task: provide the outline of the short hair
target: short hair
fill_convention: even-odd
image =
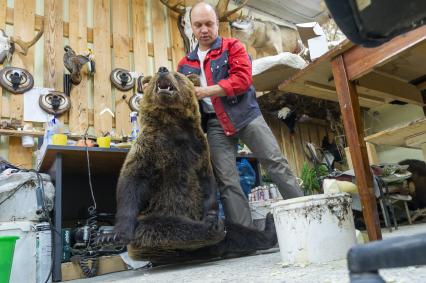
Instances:
[[[197,2],[195,5],[194,4],[190,10],[189,14],[190,22],[192,22],[191,16],[192,12],[192,11],[197,5],[202,4],[202,3],[211,7],[215,13],[217,21],[218,23],[219,21],[219,15],[217,9],[210,4],[202,1]]]

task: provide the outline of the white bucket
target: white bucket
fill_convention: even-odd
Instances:
[[[356,243],[356,237],[351,205],[351,198],[349,194],[343,193],[327,195],[322,194],[291,199],[282,201],[272,204],[272,208],[282,260],[285,264],[306,265],[312,263],[321,263],[345,258],[348,250]]]

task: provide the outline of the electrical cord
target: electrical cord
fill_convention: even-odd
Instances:
[[[88,240],[85,253],[80,257],[79,264],[83,273],[87,277],[92,277],[97,274],[98,264],[98,249],[97,245],[92,245],[96,241],[97,217],[97,206],[96,201],[94,195],[93,187],[91,177],[90,160],[88,147],[87,142],[87,130],[83,137],[85,142],[86,156],[88,172],[88,176],[89,186],[93,203],[93,205],[88,208],[89,217],[87,220],[87,224],[89,231]],[[89,261],[92,261],[92,265],[89,267]]]

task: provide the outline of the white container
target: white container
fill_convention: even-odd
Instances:
[[[290,264],[303,266],[312,263],[321,263],[346,258],[347,251],[356,243],[356,237],[351,205],[351,198],[349,194],[343,193],[329,195],[316,195],[297,198],[282,201],[272,204],[272,208],[278,239],[282,261],[286,264]]]
[[[26,221],[18,221],[14,222],[0,222],[0,236],[18,236],[19,238],[16,242],[11,273],[10,279],[10,283],[36,282],[36,232],[34,226],[34,222]]]
[[[49,222],[43,222],[35,225],[36,233],[36,269],[37,267],[36,274],[37,277],[36,282],[39,283],[50,282],[52,281],[52,277],[50,273],[51,269],[52,261],[52,247],[51,228]],[[47,277],[50,280],[46,281]]]

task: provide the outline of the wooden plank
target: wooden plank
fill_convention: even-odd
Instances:
[[[348,76],[345,67],[343,56],[338,56],[331,62],[341,111],[352,160],[356,177],[358,189],[360,196],[364,218],[366,225],[368,234],[370,241],[381,240],[381,231],[373,185],[373,177],[371,173],[365,144],[360,115],[360,109],[356,91],[354,84],[348,81]]]
[[[100,116],[101,111],[106,108],[113,110],[112,103],[111,85],[109,78],[111,71],[111,51],[109,42],[110,42],[110,0],[94,0],[93,6],[94,8],[94,14],[93,29],[96,36],[94,39],[94,54],[97,66],[94,76],[94,125],[95,135],[100,135],[105,132],[110,132],[112,129],[112,117],[107,114]]]
[[[8,160],[13,164],[22,168],[24,168],[28,169],[32,168],[32,154],[33,150],[32,148],[28,148],[22,147],[21,138],[19,137],[10,137],[9,140],[9,156]]]
[[[170,27],[171,39],[171,43],[172,59],[173,69],[176,70],[179,62],[183,57],[185,55],[184,44],[183,40],[178,28],[179,23],[178,22],[178,18],[179,14],[168,9]]]
[[[426,118],[419,118],[419,119],[398,125],[380,132],[365,137],[365,141],[380,145],[388,145],[399,146],[403,147],[407,146],[406,139],[411,136],[418,135],[422,134],[426,132]]]
[[[7,12],[6,23],[10,25],[14,25],[13,16],[14,12],[12,8],[7,8]],[[94,41],[94,29],[88,27],[87,30],[87,42],[89,43],[93,43]],[[36,16],[36,21],[35,30],[38,31],[41,29],[41,24],[44,18],[43,16],[37,15]],[[69,38],[69,23],[67,22],[63,22],[63,35],[65,38]],[[148,42],[148,56],[153,57],[154,57],[154,47],[152,42]],[[134,51],[133,42],[133,38],[129,38],[129,52],[133,52]],[[168,60],[172,60],[172,52],[171,48],[167,48],[167,58]],[[113,35],[111,34],[109,35],[110,39],[110,47],[113,48]]]
[[[34,30],[35,22],[35,0],[14,0],[14,8],[16,12],[14,15],[14,35],[19,36],[25,41],[31,40],[35,34]],[[17,137],[9,137],[9,161],[14,164],[19,164],[25,168],[32,168],[32,149],[22,147],[21,142],[21,138]],[[12,66],[24,68],[33,74],[34,69],[34,46],[28,50],[26,57],[18,52],[14,52],[12,59]],[[10,116],[19,120],[23,120],[23,95],[10,94],[10,99]]]
[[[426,39],[426,26],[421,26],[421,27],[396,37],[390,41],[381,45],[381,46],[374,48],[365,48],[360,46],[356,46],[345,52],[343,56],[349,80],[354,80],[359,78],[369,72],[374,68],[384,64],[396,57],[402,55],[400,54]]]
[[[372,72],[358,79],[358,85],[367,89],[367,91],[359,90],[360,93],[368,94],[375,97],[381,97],[388,98],[393,100],[397,100],[416,105],[423,106],[423,99],[420,91],[413,85],[400,80],[395,79],[376,73]],[[357,90],[359,88],[357,85]]]
[[[45,20],[44,45],[44,87],[52,88],[59,91],[63,91],[63,72],[64,68],[63,63],[63,56],[64,52],[63,47],[63,0],[44,0],[44,10],[46,15]],[[59,117],[59,120],[66,123],[68,112]]]
[[[155,48],[154,57],[154,71],[155,73],[160,66],[168,67],[170,64],[168,60],[167,41],[166,27],[165,24],[167,20],[167,15],[165,12],[164,5],[159,1],[152,1],[152,16],[153,22],[152,20],[153,30],[153,44]]]
[[[423,132],[419,134],[416,134],[412,136],[407,137],[405,141],[405,143],[407,146],[414,147],[422,147],[420,146],[424,143],[426,143],[426,131]]]
[[[88,116],[88,84],[87,69],[85,66],[82,71],[82,79],[79,85],[71,87],[71,93],[70,97],[71,101],[71,108],[69,112],[69,128],[71,133],[80,134],[84,134],[89,125]],[[87,4],[86,0],[69,0],[69,44],[77,54],[87,54]]]
[[[132,7],[133,41],[134,63],[136,72],[144,74],[145,76],[148,75],[148,49],[147,30],[148,28],[145,23],[145,0],[132,0]]]
[[[1,29],[5,30],[6,28],[7,4],[7,0],[0,0],[0,29]],[[6,117],[2,114],[4,114],[3,109],[3,100],[8,100],[8,98],[3,96],[3,90],[4,89],[0,88],[0,118],[2,117]],[[1,63],[0,68],[3,68],[3,64],[2,65]],[[4,105],[5,106],[8,106],[8,102],[7,105]]]
[[[301,83],[297,81],[293,83],[280,86],[281,91],[294,93],[318,98],[333,101],[338,101],[337,95],[334,87],[322,84],[319,84],[315,82],[307,81]],[[382,98],[370,97],[364,96],[360,96],[359,98],[361,107],[371,108],[378,106],[387,102]]]
[[[113,36],[114,42],[113,57],[114,55],[114,68],[122,68],[128,70],[130,69],[129,52],[129,29],[128,20],[129,14],[128,10],[129,0],[123,0],[121,1],[112,1]],[[116,130],[119,134],[123,132],[126,135],[130,135],[131,131],[130,114],[130,110],[128,103],[133,91],[121,91],[115,88],[115,112]]]

